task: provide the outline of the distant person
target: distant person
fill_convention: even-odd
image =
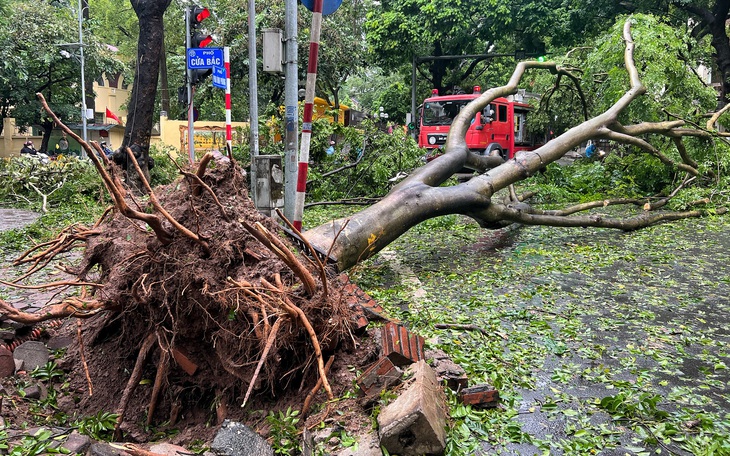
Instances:
[[[32,140],[27,140],[20,152],[22,154],[37,155],[37,151],[34,146]]]
[[[327,156],[331,156],[334,155],[335,151],[334,145],[336,144],[335,141],[330,141],[330,145],[329,146],[326,150],[325,153],[326,151]]]
[[[57,152],[61,154],[66,154],[68,150],[69,146],[69,144],[65,136],[64,136],[57,142],[56,146]]]
[[[594,143],[593,145],[593,142],[589,140],[587,146],[585,150],[585,156],[588,158],[592,158],[593,156],[596,152],[596,147]]]
[[[113,150],[108,146],[106,141],[101,141],[100,145],[106,157],[110,159],[113,154]]]

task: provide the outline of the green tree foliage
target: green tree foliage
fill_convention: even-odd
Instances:
[[[357,129],[330,124],[321,120],[315,122],[313,126],[312,156],[313,160],[308,181],[308,198],[312,201],[328,201],[344,199],[382,197],[387,193],[392,186],[415,168],[422,165],[422,151],[410,137],[401,129],[395,128],[391,134],[378,129],[378,125],[368,120]],[[324,152],[332,135],[338,138],[333,155],[326,155]],[[332,173],[335,169],[340,171]]]
[[[539,1],[521,0],[506,2],[495,0],[480,2],[417,0],[395,1],[389,0],[374,4],[368,14],[365,26],[369,48],[374,57],[374,63],[384,67],[399,67],[410,64],[414,56],[482,54],[489,53],[512,53],[519,50],[533,55],[571,44],[605,30],[615,16],[625,8],[622,3],[605,0],[586,2],[574,0],[559,0]],[[482,67],[474,64],[479,61],[430,61],[427,70],[419,67],[434,87],[443,93],[446,87],[462,84]]]
[[[625,126],[643,122],[659,122],[681,119],[692,125],[704,126],[707,113],[715,109],[717,93],[703,82],[695,71],[701,65],[709,65],[712,52],[708,39],[697,40],[689,36],[686,26],[669,26],[656,16],[637,14],[631,17],[633,38],[636,45],[634,55],[640,78],[648,90],[645,96],[637,99],[622,114],[620,120]],[[533,130],[552,131],[557,135],[582,121],[584,110],[592,117],[605,111],[623,95],[628,85],[628,77],[623,66],[623,52],[625,44],[621,38],[621,29],[626,18],[619,18],[611,30],[563,58],[564,65],[585,69],[579,82],[584,96],[580,98],[575,84],[565,78],[556,86],[554,77],[535,75],[533,89],[543,94],[539,108],[530,119]],[[588,201],[608,197],[639,197],[668,194],[680,183],[684,173],[663,164],[654,157],[633,146],[603,143],[599,146],[613,152],[601,161],[581,159],[575,166],[564,168],[554,164],[533,181],[549,183],[546,200],[575,200]],[[683,140],[690,157],[699,163],[699,169],[716,177],[712,181],[700,179],[681,193],[673,202],[678,209],[684,209],[687,202],[707,197],[710,186],[726,186],[724,175],[730,170],[727,145],[722,141],[688,137]],[[676,163],[682,161],[674,142],[669,138],[657,135],[647,135],[645,139]]]
[[[44,151],[52,125],[52,120],[43,114],[35,96],[36,92],[42,92],[51,107],[63,120],[80,121],[80,63],[72,56],[78,54],[78,49],[65,47],[60,44],[78,42],[78,23],[75,18],[75,12],[62,6],[54,6],[44,1],[32,0],[28,1],[12,1],[7,23],[1,25],[1,35],[6,37],[0,44],[0,114],[4,117],[15,117],[18,127],[42,126],[45,131],[43,146]],[[95,39],[90,33],[84,36],[85,47],[86,79],[95,78],[105,70],[118,68],[117,62]]]
[[[688,36],[686,27],[671,26],[661,22],[658,17],[649,15],[634,15],[632,19],[632,33],[636,42],[635,57],[640,78],[647,88],[647,96],[637,100],[624,112],[622,122],[631,123],[637,121],[661,121],[676,117],[698,123],[704,115],[715,108],[716,93],[701,80],[696,72],[697,67],[710,65],[711,49],[707,41],[698,41]],[[540,94],[540,109],[532,115],[530,121],[534,131],[552,131],[557,135],[584,120],[584,111],[591,117],[600,114],[622,96],[628,84],[628,77],[623,65],[624,42],[621,38],[621,28],[626,18],[619,18],[611,29],[595,39],[587,41],[563,57],[557,57],[564,65],[582,69],[582,78],[579,82],[582,89],[582,98],[575,84],[567,78],[560,79],[557,84],[553,75],[535,72],[528,77],[525,86],[531,91]]]

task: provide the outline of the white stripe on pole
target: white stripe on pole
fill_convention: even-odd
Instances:
[[[300,231],[302,230],[302,220],[305,197],[311,136],[313,105],[317,72],[317,65],[320,35],[322,19],[322,10],[323,0],[314,0],[314,4],[311,30],[309,56],[305,94],[305,101],[303,117],[302,133],[299,156],[298,171],[297,189],[294,212],[294,219],[292,223],[295,228]]]

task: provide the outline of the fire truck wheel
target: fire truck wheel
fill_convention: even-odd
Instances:
[[[485,150],[483,154],[489,156],[500,156],[506,161],[508,158],[508,154],[496,143],[491,143]]]

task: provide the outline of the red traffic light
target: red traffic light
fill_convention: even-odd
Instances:
[[[194,33],[191,37],[191,48],[203,48],[207,46],[213,42],[212,36],[204,33]]]
[[[195,26],[199,25],[202,21],[210,17],[210,11],[208,8],[198,7],[191,7],[191,26],[195,27]]]

